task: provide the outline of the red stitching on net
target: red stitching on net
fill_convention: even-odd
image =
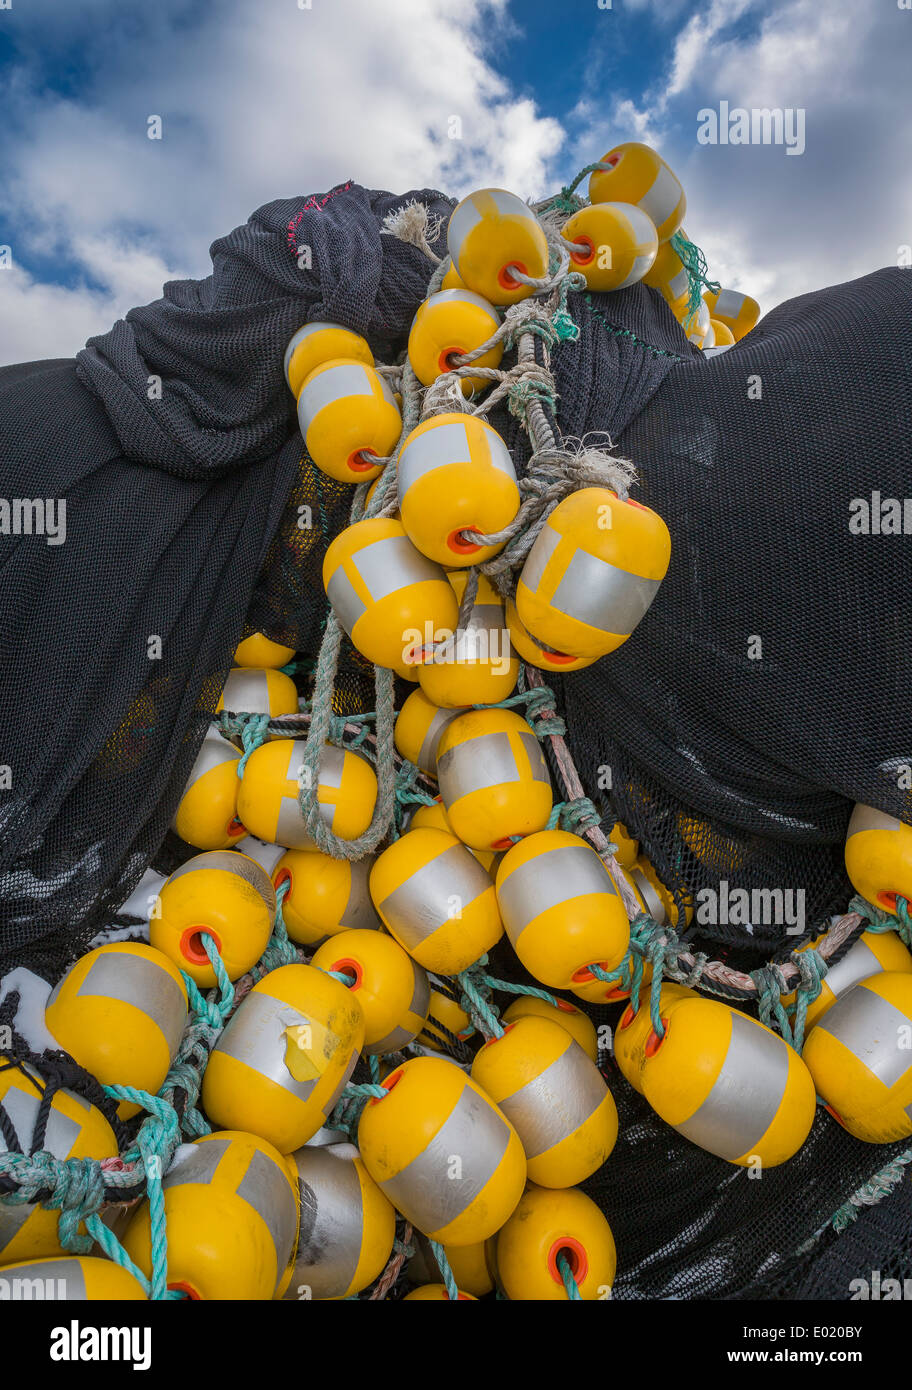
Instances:
[[[344,184],[332,190],[320,200],[315,194],[311,196],[289,222],[287,230],[287,240],[292,253],[297,257],[298,251],[297,240],[295,234],[306,212],[322,210],[334,196],[351,188],[353,181],[349,181]]]

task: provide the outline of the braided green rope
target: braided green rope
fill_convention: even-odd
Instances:
[[[702,250],[679,230],[670,239],[673,248],[681,259],[688,276],[689,288],[685,328],[689,328],[695,313],[699,308],[704,288],[714,293],[719,291],[720,283],[708,279],[706,258]]]
[[[429,1244],[432,1250],[450,1301],[459,1301],[459,1292],[455,1277],[446,1256],[443,1245],[438,1242],[429,1239]]]
[[[582,1296],[572,1271],[568,1257],[562,1251],[557,1258],[557,1266],[562,1278],[568,1299],[572,1301],[582,1301]]]
[[[837,1210],[831,1219],[832,1227],[840,1233],[856,1220],[862,1207],[876,1204],[891,1193],[900,1182],[905,1178],[908,1165],[912,1162],[912,1147],[902,1152],[894,1158],[870,1180],[858,1188]]]
[[[460,990],[460,1007],[467,1013],[487,1041],[502,1036],[504,1031],[496,1010],[491,1001],[491,990],[484,970],[488,957],[485,953],[475,963],[453,977]]]
[[[522,984],[496,979],[485,973],[484,979],[489,989],[517,995],[538,998],[556,1007],[558,1006],[558,1000],[554,995],[544,989]]]

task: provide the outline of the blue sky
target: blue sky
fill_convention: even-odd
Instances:
[[[156,297],[165,278],[207,273],[209,244],[268,200],[322,190],[347,177],[398,191],[431,185],[457,195],[490,184],[538,197],[624,139],[655,143],[680,176],[688,194],[687,232],[704,247],[716,278],[754,293],[765,309],[794,294],[896,262],[912,235],[912,133],[908,94],[912,52],[912,11],[891,0],[614,0],[609,10],[590,0],[311,0],[309,9],[292,0],[16,0],[0,13],[0,244],[11,247],[11,267],[0,272],[0,363],[70,353],[133,305]],[[696,113],[723,101],[735,106],[803,109],[806,149],[792,158],[781,145],[700,145]],[[163,139],[146,139],[148,116],[162,116]],[[452,116],[462,121],[461,139],[447,135]]]

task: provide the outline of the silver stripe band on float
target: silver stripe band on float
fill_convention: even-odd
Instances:
[[[834,995],[843,994],[853,985],[882,971],[883,967],[870,947],[860,938],[836,965],[830,967],[823,979]]]
[[[285,1061],[287,1042],[285,1029],[302,1026],[312,1027],[314,1022],[283,1001],[253,990],[248,994],[230,1020],[217,1042],[214,1051],[237,1060],[303,1102],[307,1102],[321,1077],[299,1082],[290,1072]]]
[[[374,396],[367,363],[342,363],[309,379],[303,388],[298,399],[298,417],[302,435],[306,436],[307,431],[320,411],[330,404],[341,402],[343,397],[360,396]]]
[[[726,318],[736,320],[745,302],[745,297],[742,293],[729,289],[721,289],[712,312],[713,317],[722,320]]]
[[[445,751],[437,760],[437,777],[444,803],[447,809],[459,799],[476,791],[508,783],[515,783],[521,780],[508,733],[496,732],[469,739]]]
[[[437,749],[444,731],[454,719],[465,713],[468,707],[457,707],[450,709],[439,708],[432,717],[424,736],[418,755],[417,765],[420,770],[433,777],[437,776]]]
[[[394,1176],[378,1184],[392,1204],[419,1230],[427,1234],[441,1229],[462,1214],[478,1196],[495,1173],[509,1145],[510,1128],[491,1106],[466,1084],[450,1114],[424,1150]],[[450,1180],[446,1177],[453,1155],[458,1155],[462,1163],[462,1177]]]
[[[366,604],[356,591],[350,578],[341,564],[331,576],[326,586],[326,593],[339,624],[350,637],[356,623],[366,611]]]
[[[568,617],[604,632],[619,635],[629,635],[639,623],[653,601],[660,587],[660,581],[642,577],[619,568],[581,549],[576,549],[549,602],[551,607]]]
[[[241,756],[240,750],[221,737],[207,734],[204,739],[188,778],[187,787],[215,768],[227,762],[238,762]]]
[[[379,904],[379,913],[406,951],[412,951],[451,919],[450,899],[458,897],[463,911],[493,885],[490,876],[463,844],[454,844],[416,871]]]
[[[534,733],[520,731],[518,736],[527,756],[530,770],[533,780],[542,782],[550,787],[551,781],[542,747]]]
[[[659,167],[652,185],[639,199],[637,206],[648,215],[658,229],[674,211],[681,197],[682,190],[679,182],[668,166],[663,163]]]
[[[560,534],[546,524],[539,533],[527,557],[520,575],[520,581],[533,592],[537,591],[547,565],[555,552],[562,538]]]
[[[880,810],[858,802],[854,807],[847,830],[847,839],[856,834],[864,831],[881,830],[895,832],[901,831],[902,823],[897,819]]]
[[[138,1009],[156,1023],[165,1039],[170,1055],[175,1056],[187,1021],[187,1005],[179,985],[165,970],[146,958],[125,952],[97,957],[77,991],[77,997],[100,997],[120,1001]]]
[[[167,1190],[172,1187],[194,1184],[207,1185],[211,1183],[219,1164],[227,1152],[230,1141],[226,1139],[212,1139],[200,1144],[190,1144],[178,1149],[172,1162],[162,1181],[162,1187]]]
[[[229,673],[222,691],[222,702],[224,709],[240,713],[244,712],[269,714],[269,691],[267,671],[250,668],[236,668]]]
[[[646,910],[658,925],[664,925],[668,919],[665,908],[653,885],[642,871],[634,864],[626,871],[642,898]]]
[[[258,1149],[253,1152],[247,1169],[236,1190],[237,1196],[246,1202],[260,1217],[268,1228],[276,1254],[277,1276],[281,1276],[291,1257],[297,1235],[297,1214],[295,1200],[290,1184],[290,1177],[286,1177],[269,1156]]]
[[[887,1000],[862,984],[856,984],[836,1000],[816,1026],[837,1040],[886,1087],[890,1088],[905,1076],[912,1066],[912,1051],[900,1044],[912,1024],[912,1020]]]
[[[541,1073],[508,1097],[496,1103],[516,1130],[528,1159],[533,1159],[552,1148],[580,1128],[591,1116],[605,1099],[608,1089],[597,1068],[576,1041],[571,1039],[568,1048]]]
[[[298,1299],[298,1286],[307,1285],[312,1300],[325,1300],[343,1297],[354,1278],[360,1257],[364,1234],[363,1195],[356,1166],[351,1158],[334,1155],[323,1148],[304,1147],[293,1155],[297,1171],[300,1200],[299,1235],[293,1275],[285,1299]]]
[[[679,1134],[719,1157],[731,1161],[754,1152],[775,1118],[785,1093],[789,1062],[787,1044],[748,1018],[733,1011],[731,1015],[731,1033],[723,1065],[704,1101],[688,1119],[673,1126]]]
[[[548,910],[586,895],[595,893],[616,896],[616,890],[610,876],[595,851],[584,844],[577,846],[566,846],[540,854],[519,866],[501,882],[497,889],[498,903],[506,931],[514,946],[528,925]]]
[[[268,873],[262,865],[236,848],[229,850],[207,851],[188,860],[171,874],[164,887],[189,873],[200,870],[227,872],[251,885],[259,895],[270,916],[274,917],[276,910],[275,890]]]
[[[372,600],[376,603],[410,585],[428,581],[445,581],[445,575],[440,566],[417,550],[405,535],[393,535],[374,541],[351,555],[351,561],[365,585]]]
[[[369,874],[375,859],[372,855],[358,860],[350,861],[350,889],[348,899],[340,917],[340,926],[350,929],[377,930],[382,924],[369,894]]]

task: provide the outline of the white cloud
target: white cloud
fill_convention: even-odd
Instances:
[[[349,176],[374,188],[406,189],[437,184],[455,195],[486,184],[508,186],[529,197],[548,190],[547,167],[564,138],[559,122],[540,115],[531,99],[516,96],[485,58],[487,36],[506,23],[506,0],[470,0],[451,10],[429,0],[397,0],[394,5],[348,0],[301,10],[288,0],[236,0],[201,12],[191,27],[158,5],[153,42],[115,43],[78,98],[48,98],[20,75],[14,94],[17,137],[9,147],[7,212],[15,232],[14,254],[62,256],[92,288],[58,292],[18,275],[14,284],[0,280],[1,361],[74,352],[99,326],[99,314],[158,296],[161,282],[150,288],[150,267],[162,258],[183,275],[208,272],[207,246],[269,200],[324,189]],[[104,16],[118,7],[94,0],[93,19],[105,55]],[[147,117],[162,117],[163,139],[147,139]],[[452,116],[461,120],[461,139],[449,139]],[[47,315],[50,303],[62,305],[60,323]]]

